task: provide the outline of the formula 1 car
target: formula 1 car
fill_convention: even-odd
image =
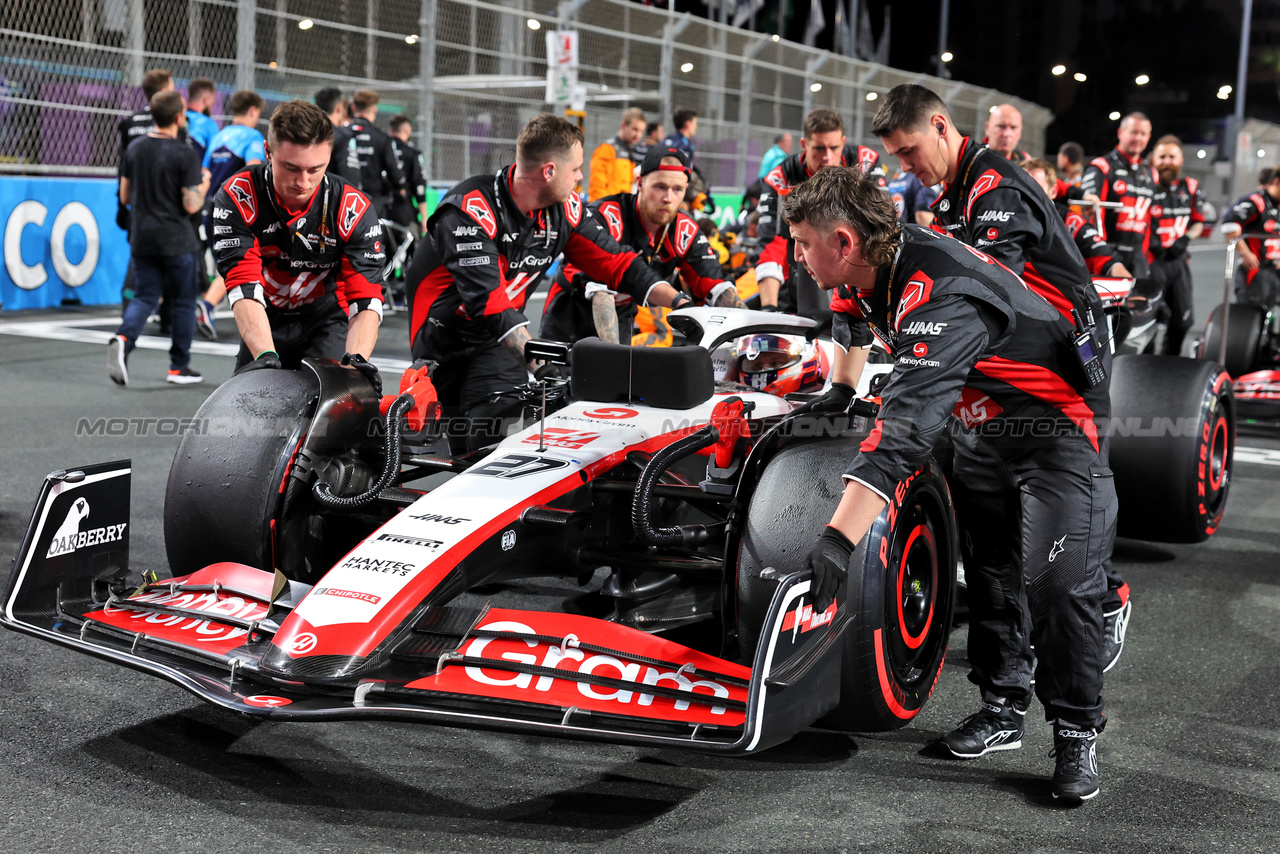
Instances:
[[[174,457],[164,512],[170,578],[128,566],[129,463],[100,464],[48,475],[5,595],[3,621],[9,627],[166,678],[209,701],[251,715],[283,720],[387,718],[746,754],[780,743],[813,723],[868,732],[908,724],[935,689],[945,655],[957,592],[958,537],[944,467],[931,457],[898,490],[857,550],[847,582],[824,612],[814,610],[803,559],[838,501],[842,473],[862,438],[856,421],[796,416],[786,388],[745,375],[741,340],[791,335],[800,372],[819,374],[831,342],[810,340],[813,320],[757,311],[685,308],[671,315],[671,324],[693,346],[649,350],[604,344],[590,338],[573,347],[571,393],[550,380],[524,389],[539,418],[496,446],[467,456],[433,453],[433,391],[421,367],[405,372],[399,396],[379,399],[356,371],[328,362],[307,362],[303,371],[257,371],[234,377],[209,396]],[[1225,500],[1225,468],[1203,475],[1228,399],[1200,365],[1186,377],[1146,368],[1160,357],[1117,357],[1117,382],[1129,376],[1135,400],[1127,411],[1145,425],[1173,404],[1193,402],[1197,427],[1175,439],[1152,441],[1146,478],[1165,477],[1156,508],[1184,501],[1184,516],[1166,516],[1152,539],[1195,540],[1207,537],[1204,501]],[[532,606],[517,582],[550,578],[575,595],[553,609]],[[889,359],[874,358],[858,385],[866,397],[876,378],[892,370]],[[535,355],[568,362],[557,345],[539,341]],[[1217,494],[1192,499],[1217,476]]]
[[[8,586],[2,620],[9,627],[168,679],[212,703],[248,714],[280,720],[388,718],[733,753],[760,751],[815,723],[867,731],[904,725],[918,713],[934,690],[946,650],[955,594],[957,536],[947,483],[932,459],[904,482],[858,552],[848,582],[828,609],[815,611],[803,559],[839,500],[840,475],[856,451],[860,432],[822,419],[788,417],[797,404],[774,394],[714,378],[712,355],[743,335],[810,332],[813,321],[770,313],[687,309],[680,328],[701,345],[649,350],[581,340],[572,350],[571,401],[560,380],[525,388],[538,422],[479,453],[458,457],[431,453],[433,392],[422,368],[405,372],[401,396],[379,399],[359,373],[331,362],[307,362],[301,371],[256,371],[233,377],[206,400],[175,455],[166,492],[165,532],[171,578],[132,569],[128,560],[129,462],[101,464],[49,474]],[[537,576],[581,595],[555,610],[532,606],[517,581]],[[567,347],[544,342],[537,354],[566,362]],[[809,342],[805,358],[820,361],[819,342]]]
[[[1252,237],[1263,240],[1269,252],[1276,250],[1280,240],[1268,234],[1237,235],[1228,241],[1223,300],[1212,312],[1197,346],[1198,357],[1220,361],[1233,379],[1233,390],[1241,420],[1274,425],[1280,421],[1280,306],[1269,306],[1249,301],[1231,302],[1234,273],[1235,248],[1239,240]]]

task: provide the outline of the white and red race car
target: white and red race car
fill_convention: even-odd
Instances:
[[[302,371],[253,371],[229,380],[207,399],[175,455],[165,498],[167,572],[136,571],[128,562],[130,463],[88,465],[48,475],[4,594],[1,622],[10,628],[160,676],[224,708],[277,720],[396,719],[731,753],[765,750],[814,723],[865,731],[903,726],[924,707],[942,670],[955,605],[958,537],[944,470],[932,457],[900,485],[858,551],[834,606],[816,613],[803,560],[839,499],[841,475],[861,441],[860,414],[875,412],[868,399],[838,418],[793,417],[794,401],[736,382],[733,342],[755,335],[813,336],[813,321],[774,313],[698,308],[673,312],[671,325],[695,345],[647,350],[584,340],[573,347],[571,395],[551,382],[526,388],[535,422],[485,451],[463,457],[434,453],[433,390],[423,368],[406,372],[398,396],[379,399],[359,373],[331,362],[308,362]],[[1187,465],[1158,457],[1151,468],[1183,472],[1171,500],[1190,502],[1208,480],[1195,470],[1205,423],[1213,433],[1220,390],[1200,375],[1189,381],[1159,380],[1193,403],[1197,422],[1175,447]],[[1185,517],[1163,519],[1168,539],[1203,539],[1214,518],[1190,506]],[[874,358],[860,382],[860,394],[893,365]],[[536,341],[541,356],[562,357],[554,345]],[[804,350],[819,362],[828,341]],[[1149,386],[1158,373],[1136,373]]]

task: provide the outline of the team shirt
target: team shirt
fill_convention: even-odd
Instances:
[[[332,295],[351,318],[366,308],[382,314],[383,267],[386,262],[383,231],[369,197],[332,174],[326,174],[304,210],[290,211],[276,199],[269,164],[256,164],[230,177],[219,189],[213,200],[211,246],[220,276],[224,276],[231,305],[243,298],[253,299],[273,311],[305,311]]]
[[[414,358],[432,358],[501,339],[528,322],[522,311],[530,294],[559,255],[597,281],[623,291],[643,305],[651,289],[664,281],[634,252],[623,249],[575,193],[566,202],[526,213],[517,208],[511,194],[514,164],[493,174],[472,177],[450,189],[428,221],[429,238],[416,252],[407,277],[411,309],[410,332]]]
[[[832,302],[834,338],[847,340],[852,327],[869,324],[896,360],[873,429],[846,474],[889,500],[898,484],[916,470],[948,427],[952,415],[987,442],[998,455],[1018,456],[1038,447],[1054,447],[1063,442],[1085,443],[1094,454],[1100,450],[1110,409],[1108,383],[1089,389],[1071,351],[1074,326],[995,258],[921,226],[904,225],[901,247],[889,269],[880,270],[869,291],[840,286]]]
[[[1258,190],[1239,199],[1223,217],[1222,224],[1233,223],[1241,226],[1245,235],[1277,235],[1274,237],[1245,236],[1245,243],[1258,259],[1261,267],[1280,268],[1280,208],[1265,190]],[[1246,282],[1251,282],[1256,273],[1257,269],[1246,272]]]
[[[991,255],[1016,274],[1069,319],[1074,308],[1086,319],[1091,312],[1096,323],[1102,321],[1101,306],[1085,262],[1046,192],[1020,166],[966,137],[962,142],[955,181],[945,185],[931,207],[936,216],[933,227]]]
[[[1133,161],[1117,149],[1113,149],[1109,154],[1095,159],[1085,168],[1080,185],[1082,194],[1096,194],[1101,201],[1120,201],[1123,207],[1103,209],[1101,236],[1112,246],[1135,278],[1143,279],[1149,275],[1150,224],[1151,206],[1157,183],[1154,171],[1139,158]]]
[[[904,223],[915,223],[915,214],[920,211],[928,211],[930,205],[939,193],[936,189],[924,186],[917,176],[908,172],[899,172],[887,179],[886,188],[897,212],[899,220]]]
[[[1203,196],[1198,182],[1194,177],[1182,176],[1169,185],[1157,183],[1151,206],[1151,234],[1150,249],[1153,259],[1174,261],[1186,258],[1189,239],[1186,232],[1193,223],[1204,223],[1203,206]]]
[[[219,130],[217,122],[203,113],[187,109],[186,114],[188,138],[202,163],[211,141]]]

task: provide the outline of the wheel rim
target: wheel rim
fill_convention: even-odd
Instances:
[[[952,558],[942,551],[947,548],[945,537],[939,537],[941,519],[938,508],[926,499],[901,508],[895,530],[902,533],[893,538],[888,564],[893,575],[887,587],[893,598],[885,597],[886,631],[884,637],[888,665],[893,671],[899,684],[914,688],[934,678],[936,669],[936,650],[942,631],[941,622],[946,619],[950,582],[943,572],[944,562]]]

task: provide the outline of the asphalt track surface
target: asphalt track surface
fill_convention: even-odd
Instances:
[[[757,757],[739,759],[391,723],[261,724],[209,707],[167,682],[10,632],[0,632],[0,849],[16,852],[449,851],[808,851],[989,852],[1280,851],[1280,508],[1280,433],[1253,432],[1241,436],[1231,498],[1221,531],[1203,546],[1161,546],[1121,540],[1115,556],[1134,589],[1134,617],[1125,653],[1105,683],[1110,725],[1099,743],[1103,794],[1078,809],[1055,808],[1048,791],[1050,731],[1033,705],[1023,749],[965,763],[930,758],[920,748],[976,707],[966,674],[965,629],[958,628],[935,697],[911,725],[894,733],[850,736],[813,730]],[[164,345],[132,356],[132,386],[119,390],[106,378],[103,343],[111,329],[110,310],[84,310],[0,316],[0,412],[4,468],[0,483],[0,554],[15,555],[42,477],[51,470],[107,459],[133,458],[132,566],[164,566],[161,514],[165,478],[178,438],[136,428],[119,437],[77,435],[80,418],[186,418],[231,370],[231,357],[197,352],[194,363],[210,380],[201,387],[166,386]],[[1196,255],[1201,320],[1220,289],[1221,252]],[[402,359],[403,315],[388,320],[379,356]],[[14,335],[15,324],[41,324],[43,338]]]

